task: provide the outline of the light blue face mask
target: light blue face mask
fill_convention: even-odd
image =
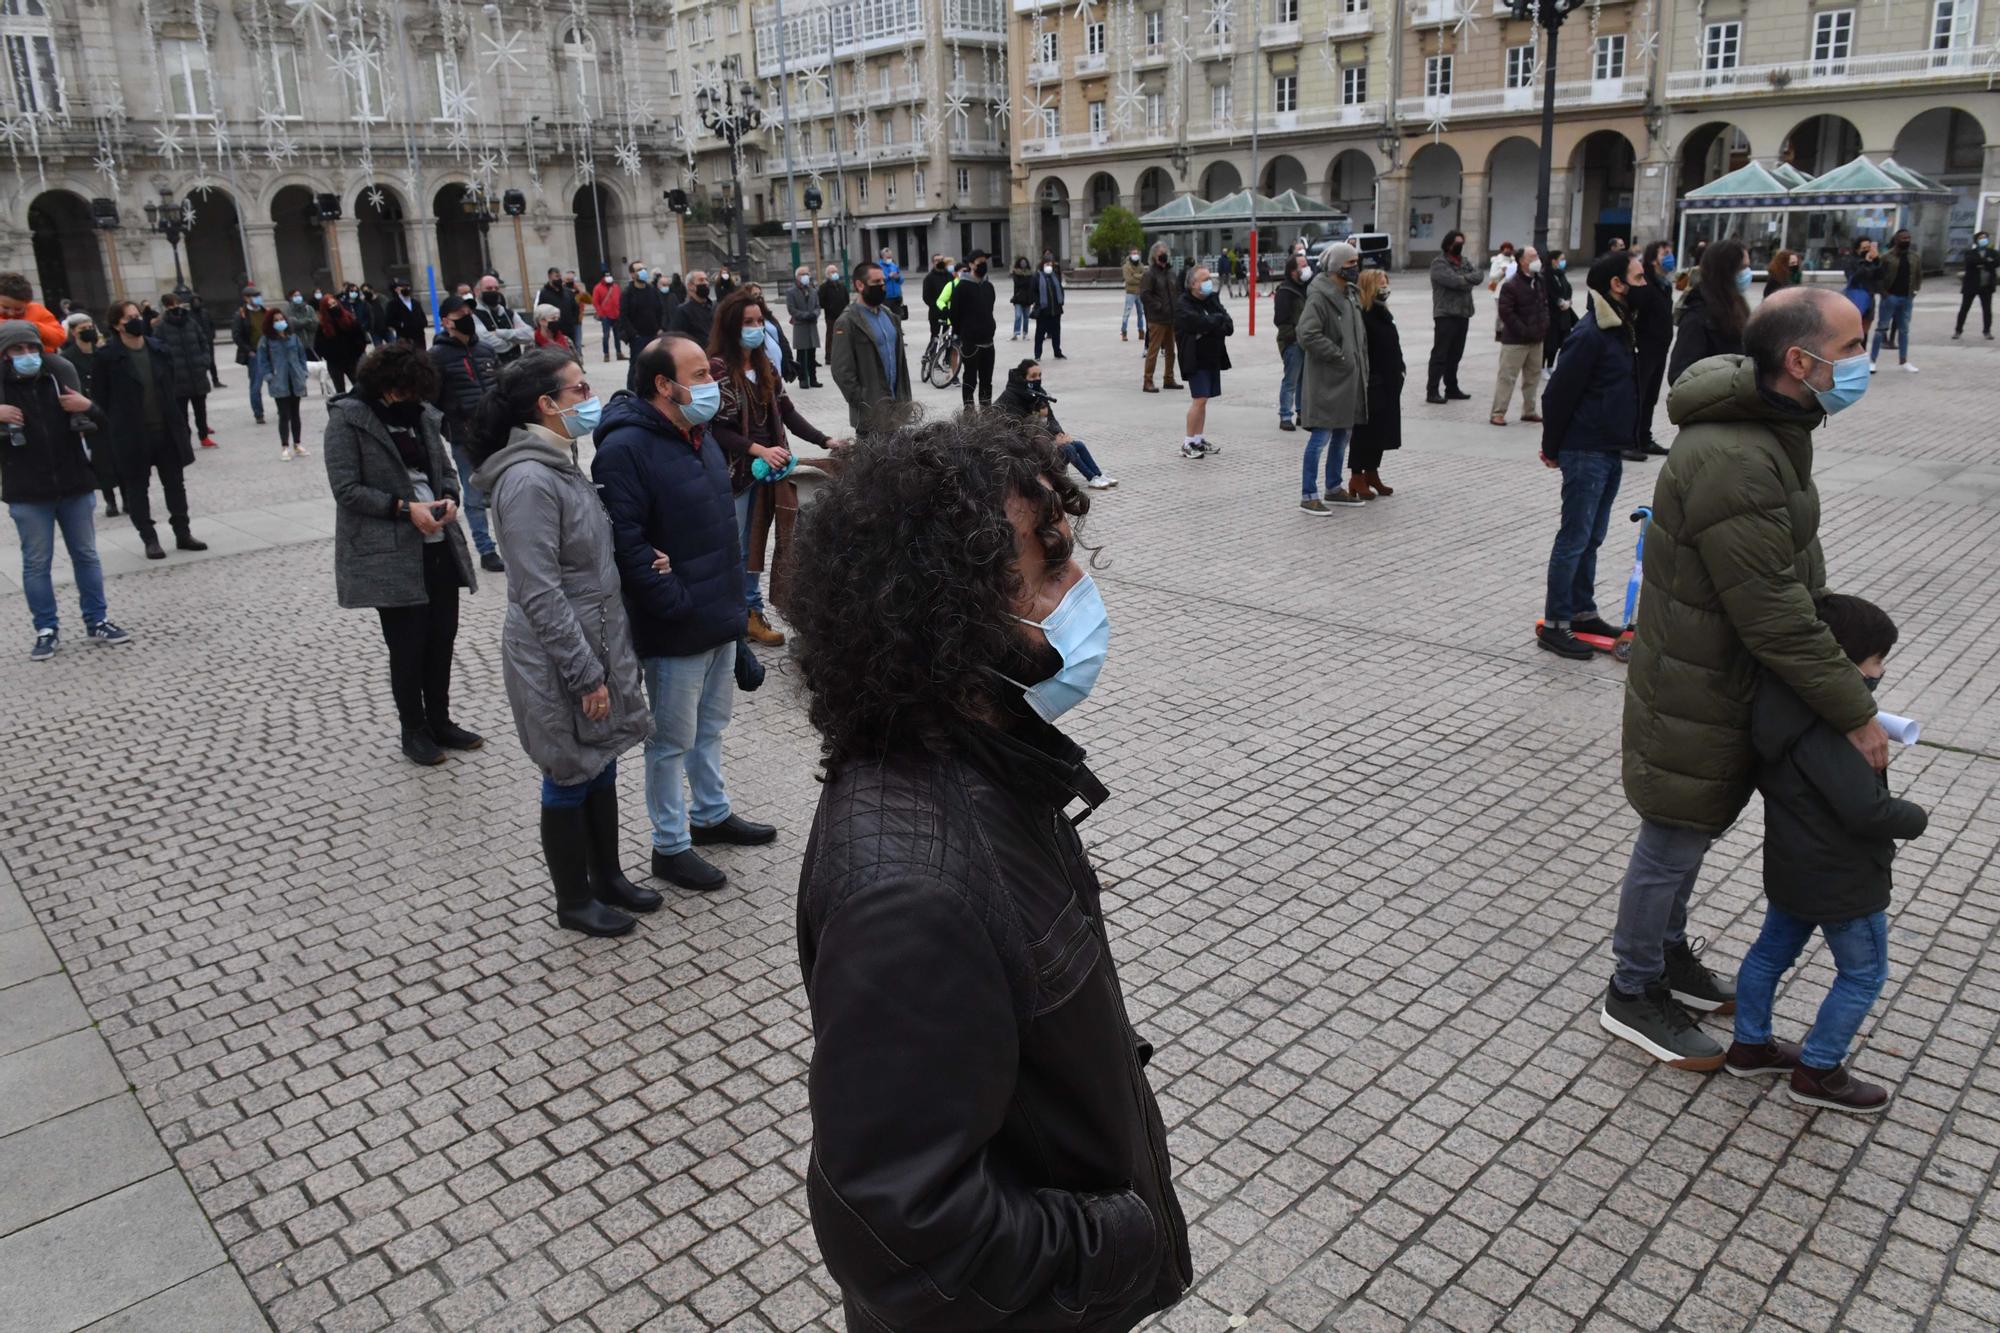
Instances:
[[[561,420],[570,439],[574,440],[593,433],[600,423],[602,411],[602,401],[595,394],[563,413]]]
[[[1061,666],[1051,678],[1023,688],[1025,702],[1043,721],[1051,723],[1085,699],[1095,685],[1108,652],[1110,622],[1098,588],[1087,572],[1066,594],[1055,610],[1040,623],[1017,617],[1022,623],[1039,627],[1063,661]]]
[[[746,325],[741,328],[740,333],[741,345],[747,349],[753,349],[760,348],[765,343],[765,330],[762,325],[752,326]]]
[[[1205,296],[1213,295],[1216,289],[1216,284],[1213,279],[1203,280],[1200,291]]]
[[[11,363],[16,374],[24,378],[34,377],[40,373],[43,363],[42,355],[38,352],[11,357]]]
[[[1753,277],[1751,268],[1746,267],[1738,270],[1736,276],[1736,284],[1740,290],[1748,290],[1752,284]]]
[[[648,281],[650,276],[649,272],[646,268],[642,267],[636,271],[636,280],[642,283]]]
[[[681,414],[689,424],[698,426],[709,422],[719,410],[721,398],[720,384],[710,383],[687,386],[692,396],[692,402],[680,406]]]
[[[1850,407],[1860,400],[1868,389],[1870,381],[1870,358],[1866,352],[1836,361],[1829,360],[1802,348],[1796,348],[1806,355],[1832,367],[1833,383],[1829,389],[1823,390],[1808,384],[1823,410],[1830,416]]]

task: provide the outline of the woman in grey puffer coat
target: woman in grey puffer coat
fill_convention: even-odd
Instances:
[[[623,603],[610,522],[594,486],[575,461],[575,440],[595,428],[599,407],[572,355],[552,347],[531,352],[505,368],[475,414],[470,449],[507,570],[508,604],[502,635],[503,675],[523,748],[543,772],[541,833],[561,926],[595,936],[624,935],[635,927],[627,912],[651,912],[663,904],[659,893],[633,885],[619,869],[616,757],[651,736],[651,717]]]

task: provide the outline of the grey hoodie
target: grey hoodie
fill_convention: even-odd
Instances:
[[[622,600],[610,522],[594,486],[575,461],[570,443],[536,426],[517,427],[506,445],[478,468],[473,481],[487,493],[495,537],[508,568],[508,607],[502,633],[502,663],[506,689],[523,748],[548,779],[565,786],[596,778],[615,757],[651,736],[652,721]],[[601,722],[585,719],[581,698],[608,682],[611,709]]]

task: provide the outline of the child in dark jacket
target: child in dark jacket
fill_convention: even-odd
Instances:
[[[1753,704],[1752,739],[1759,760],[1757,784],[1766,801],[1765,884],[1768,906],[1761,933],[1744,959],[1737,980],[1734,1038],[1724,1067],[1741,1078],[1789,1075],[1789,1098],[1802,1105],[1866,1114],[1880,1113],[1889,1101],[1888,1089],[1852,1078],[1843,1067],[1850,1045],[1887,978],[1886,918],[1895,840],[1915,839],[1927,829],[1924,809],[1890,794],[1886,775],[1875,771],[1845,736],[1815,714],[1777,675],[1765,672]],[[1837,973],[1802,1047],[1772,1039],[1771,1006],[1779,978],[1794,963],[1816,928],[1825,936]],[[1883,610],[1857,597],[1827,594],[1817,604],[1820,618],[1873,690],[1898,635],[1894,623]]]

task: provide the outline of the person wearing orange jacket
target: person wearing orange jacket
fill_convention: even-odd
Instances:
[[[17,272],[0,272],[0,320],[24,320],[33,324],[40,335],[45,353],[54,354],[61,352],[67,340],[67,334],[60,318],[42,304],[34,300],[34,289],[25,276]]]

